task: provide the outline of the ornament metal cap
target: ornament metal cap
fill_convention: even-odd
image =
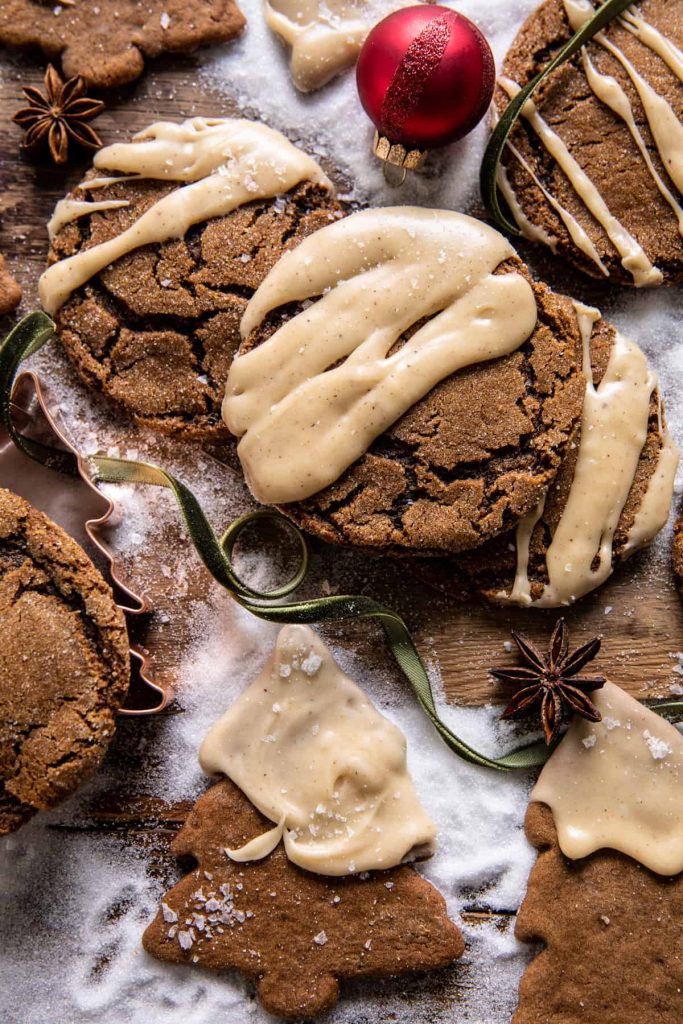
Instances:
[[[382,135],[376,130],[374,135],[373,152],[384,164],[384,171],[385,177],[390,184],[402,184],[405,179],[408,170],[417,170],[423,165],[428,151],[416,149],[407,150],[405,146],[398,143],[392,143],[387,137]],[[388,173],[388,165],[398,168],[402,173],[398,180],[393,180]]]

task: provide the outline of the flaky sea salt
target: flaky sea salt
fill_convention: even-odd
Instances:
[[[328,940],[328,938],[324,930],[321,930],[318,934],[314,936],[313,941],[316,945],[322,946],[326,944]]]
[[[178,918],[177,913],[170,908],[166,902],[162,902],[161,906],[163,919],[166,922],[170,924],[177,922]]]
[[[668,756],[671,752],[671,747],[667,742],[660,738],[654,735],[647,729],[642,733],[651,755],[654,760],[662,760]]]
[[[581,742],[586,749],[590,749],[594,747],[597,741],[597,734],[593,733],[583,738]]]

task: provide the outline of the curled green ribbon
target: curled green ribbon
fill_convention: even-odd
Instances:
[[[488,211],[500,227],[515,235],[521,235],[519,227],[505,215],[500,207],[497,179],[498,169],[507,140],[522,111],[523,106],[543,80],[554,70],[575,54],[603,28],[629,6],[634,0],[606,0],[580,28],[542,71],[527,83],[505,108],[489,140],[482,161],[480,176],[480,190],[482,199]]]
[[[497,758],[489,757],[477,751],[452,732],[439,716],[428,675],[405,622],[399,614],[369,597],[362,595],[337,595],[284,604],[276,603],[293,592],[306,578],[308,567],[308,547],[303,532],[277,511],[263,508],[234,520],[220,537],[215,533],[193,492],[181,481],[160,467],[145,463],[94,455],[88,461],[94,480],[112,483],[138,483],[169,488],[173,493],[189,537],[206,568],[240,605],[259,618],[276,623],[317,623],[373,618],[381,625],[393,656],[409,683],[420,704],[442,739],[453,752],[469,763],[501,771],[531,768],[545,763],[552,749],[539,742],[517,748]],[[55,325],[45,314],[35,311],[22,320],[0,346],[0,422],[17,447],[32,459],[69,473],[77,472],[76,460],[71,454],[37,444],[19,432],[12,421],[11,394],[15,375],[23,360],[40,348],[51,336]],[[233,569],[232,554],[242,532],[256,521],[265,519],[283,524],[297,539],[301,555],[300,567],[290,580],[271,591],[257,591],[243,582]],[[670,718],[683,714],[683,700],[654,703],[654,709]]]

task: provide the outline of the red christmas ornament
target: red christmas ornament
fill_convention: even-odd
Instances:
[[[449,8],[431,3],[398,10],[379,22],[369,34],[361,50],[357,65],[357,86],[363,107],[376,126],[374,151],[381,159],[404,168],[414,169],[422,163],[427,149],[446,145],[464,136],[481,120],[491,101],[495,82],[494,60],[487,40],[470,20]]]

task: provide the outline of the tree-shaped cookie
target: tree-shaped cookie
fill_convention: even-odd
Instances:
[[[234,0],[145,0],[116,0],[115,4],[98,0],[77,0],[73,3],[46,3],[41,0],[4,0],[0,5],[0,45],[24,49],[39,47],[52,62],[60,59],[66,78],[82,74],[92,87],[113,87],[132,81],[142,73],[146,57],[156,57],[166,53],[187,53],[199,46],[223,42],[238,36],[244,28],[245,20]]]
[[[232,862],[224,848],[239,848],[272,827],[231,781],[224,779],[200,797],[171,847],[176,857],[194,857],[197,866],[168,892],[156,918],[143,934],[144,949],[159,959],[223,970],[234,968],[257,981],[259,995],[265,1010],[282,1017],[309,1017],[332,1007],[338,999],[340,979],[368,976],[384,977],[444,967],[463,955],[464,943],[460,932],[448,919],[443,897],[410,866],[334,879],[302,870],[289,861],[281,843],[267,858],[247,864]]]
[[[520,999],[512,1024],[648,1024],[680,1024],[683,1015],[683,741],[676,728],[609,683],[593,696],[603,719],[598,724],[576,719],[543,770],[533,794],[525,825],[529,840],[540,851],[516,925],[516,935],[525,942],[544,942],[544,948],[527,969],[520,986]]]

